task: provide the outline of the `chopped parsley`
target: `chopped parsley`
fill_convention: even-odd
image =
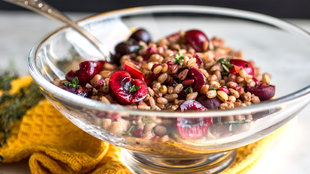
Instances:
[[[229,69],[230,67],[231,69],[234,65],[230,63],[230,61],[231,57],[228,57],[225,61],[225,58],[221,58],[216,61],[221,64],[221,65],[225,71],[226,72],[230,72]]]
[[[129,92],[132,93],[138,91],[140,88],[141,87],[137,85],[133,85],[129,87]]]
[[[175,64],[182,66],[183,64],[184,56],[181,55],[181,53],[177,53],[179,54],[174,54],[170,56],[175,56],[175,60],[176,59],[174,63]]]
[[[189,93],[193,93],[193,88],[191,87],[189,87],[184,90]]]
[[[142,123],[143,122],[147,124],[148,124],[152,122],[154,121],[152,120],[151,119],[147,117],[143,117],[142,119]]]
[[[73,82],[66,82],[62,83],[64,86],[69,87],[75,87],[79,88],[81,86],[77,84],[79,84],[79,80],[76,76],[72,81]]]
[[[217,90],[219,88],[212,87],[210,88],[208,89],[210,90]]]
[[[143,49],[143,45],[139,45],[139,46],[135,51],[136,53]]]
[[[232,131],[235,126],[236,128],[239,127],[240,124],[243,124],[251,122],[251,120],[245,120],[239,121],[238,120],[234,121],[224,122],[224,124],[229,125],[229,131],[231,132]]]
[[[128,130],[127,132],[122,133],[122,135],[127,135],[132,136],[132,132],[134,131],[136,126],[134,125],[132,125]]]

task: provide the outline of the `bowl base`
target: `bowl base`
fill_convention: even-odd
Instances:
[[[228,167],[234,162],[236,155],[236,150],[229,151],[218,153],[201,156],[191,157],[173,157],[157,156],[145,154],[134,152],[128,150],[122,149],[122,160],[125,165],[134,173],[143,174],[156,174],[163,173],[167,174],[172,173],[196,173],[194,174],[218,173],[222,171]]]

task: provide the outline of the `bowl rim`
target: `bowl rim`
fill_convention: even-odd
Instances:
[[[37,53],[40,47],[49,39],[56,34],[68,28],[63,26],[50,33],[34,45],[29,54],[28,59],[28,64],[29,72],[33,79],[40,87],[67,102],[70,102],[76,106],[85,107],[99,111],[118,112],[126,113],[134,115],[138,115],[166,117],[222,117],[234,115],[248,114],[250,113],[279,108],[285,104],[295,101],[295,100],[307,98],[310,94],[310,84],[303,88],[276,99],[244,107],[240,107],[229,110],[209,110],[205,112],[197,111],[179,112],[173,111],[139,110],[113,104],[107,104],[94,100],[79,96],[64,90],[54,85],[49,81],[44,78],[36,67],[36,63]],[[141,13],[148,13],[150,14],[154,12],[160,13],[161,12],[176,12],[199,13],[203,13],[223,15],[237,17],[250,20],[254,20],[270,24],[282,28],[290,29],[303,35],[310,40],[310,33],[303,29],[295,25],[280,19],[267,15],[243,10],[228,8],[207,6],[191,5],[158,5],[154,6],[149,6],[128,8],[96,14],[76,21],[81,25],[84,25],[90,23],[94,20],[103,20],[106,18],[135,15]]]

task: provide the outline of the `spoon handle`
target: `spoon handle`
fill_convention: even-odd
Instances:
[[[103,55],[106,61],[110,61],[110,52],[105,49],[104,48],[99,40],[98,40],[91,34],[69,18],[69,17],[64,14],[48,4],[42,0],[4,0],[4,1],[23,7],[35,12],[36,12],[45,16],[62,22],[72,28],[78,32],[90,41]]]

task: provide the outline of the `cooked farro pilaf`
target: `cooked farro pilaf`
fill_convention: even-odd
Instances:
[[[253,61],[245,61],[241,51],[237,51],[225,45],[225,41],[217,37],[210,39],[201,31],[197,30],[182,31],[163,38],[157,42],[153,42],[149,33],[143,29],[139,29],[126,41],[118,44],[115,48],[114,62],[110,63],[102,61],[86,61],[81,63],[79,70],[67,72],[66,80],[55,79],[53,83],[66,90],[76,94],[106,103],[119,104],[136,109],[147,110],[159,110],[182,111],[190,110],[227,109],[254,104],[272,98],[275,92],[275,87],[270,84],[271,76],[267,73],[260,74],[260,68],[256,67]],[[183,138],[196,139],[211,137],[209,127],[215,122],[220,125],[234,123],[241,124],[252,121],[252,116],[235,116],[214,120],[210,118],[196,118],[188,119],[184,118],[170,119],[151,117],[122,117],[116,114],[104,115],[101,126],[116,135],[140,137],[147,139],[153,139],[163,142],[171,140],[172,135],[176,133]],[[170,129],[176,127],[174,131]]]

